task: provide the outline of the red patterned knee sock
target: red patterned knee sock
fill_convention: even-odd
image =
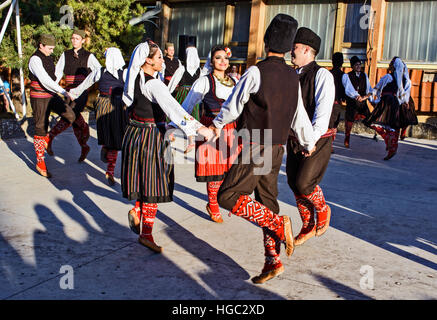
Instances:
[[[47,143],[47,137],[45,136],[36,136],[35,134],[34,139],[34,147],[36,155],[37,165],[41,170],[46,171],[47,169],[46,167],[44,154]]]
[[[400,138],[403,140],[406,136],[406,131],[408,127],[404,127],[404,129],[403,127],[400,134]]]
[[[155,220],[155,217],[157,212],[158,204],[156,203],[143,203],[142,208],[142,228],[140,236],[152,242],[154,242],[152,234],[153,225]]]
[[[389,131],[387,141],[388,139],[388,145],[387,145],[389,153],[396,153],[398,148],[399,132],[399,130],[394,130],[396,131]]]
[[[67,121],[62,118],[56,123],[56,124],[50,131],[48,135],[49,136],[47,149],[51,150],[51,146],[54,138],[59,134],[66,130],[71,124]]]
[[[378,133],[382,137],[387,145],[388,145],[388,140],[387,142],[388,135],[385,129],[379,126],[372,125],[371,128],[375,130],[377,134]]]
[[[223,181],[210,181],[212,182],[207,182],[207,191],[209,203],[208,204],[211,211],[215,214],[220,214],[219,206],[217,201],[217,197],[218,191]]]
[[[316,185],[315,189],[314,190],[311,194],[303,196],[312,203],[316,211],[317,217],[317,227],[318,229],[324,226],[324,225],[327,221],[328,217],[329,207],[326,203],[322,190],[319,185]]]
[[[269,272],[282,266],[280,259],[280,241],[276,241],[275,237],[269,229],[263,227],[263,235],[265,254],[265,263],[262,272],[263,273]]]
[[[139,220],[141,221],[141,214],[142,206],[142,202],[137,200],[135,204],[135,207],[133,208],[135,211]]]
[[[280,241],[285,239],[284,232],[284,228],[283,219],[279,215],[274,213],[268,208],[263,205],[259,202],[250,198],[251,196],[241,195],[238,200],[231,212],[236,215],[244,218],[249,221],[254,222],[261,227],[265,227],[274,232]]]
[[[79,114],[73,124],[73,130],[79,144],[82,148],[86,146],[87,146],[87,142],[89,138],[89,127],[85,120],[84,119],[81,114]]]
[[[296,202],[299,213],[303,224],[302,227],[301,233],[307,233],[311,231],[314,227],[315,225],[314,206],[311,201],[310,201],[303,195],[295,195]]]
[[[112,176],[114,176],[114,171],[116,164],[117,157],[118,155],[118,151],[109,149],[107,152],[107,156],[106,157],[108,162],[107,166],[107,170],[106,173]]]
[[[345,137],[344,144],[347,146],[349,146],[350,140],[350,136],[351,132],[354,122],[352,121],[346,121],[345,124]]]
[[[67,121],[62,118],[61,118],[51,130],[50,129],[49,135],[52,140],[53,140],[53,138],[67,129],[71,124]]]

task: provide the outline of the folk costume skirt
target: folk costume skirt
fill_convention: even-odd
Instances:
[[[132,119],[131,118],[124,134],[122,149],[122,161],[121,184],[123,196],[130,200],[138,200],[147,203],[152,203],[171,202],[174,188],[174,167],[170,144],[164,141],[164,132],[157,127],[155,123],[144,122]]]
[[[410,125],[417,125],[418,121],[417,116],[415,112],[415,105],[413,100],[410,96],[409,103],[405,103],[401,104],[400,109],[400,115],[399,113],[400,119],[400,124],[401,128],[405,128]]]
[[[365,126],[379,125],[384,127],[388,127],[396,130],[403,127],[409,125],[401,122],[401,106],[395,96],[391,94],[386,94],[381,97],[380,101],[370,115],[364,122]]]
[[[226,173],[237,158],[242,149],[242,144],[238,140],[236,134],[236,123],[235,122],[226,125],[222,130],[220,138],[214,142],[196,141],[195,171],[195,175],[197,182],[222,181]],[[213,117],[202,116],[200,122],[207,127],[212,124]]]
[[[184,85],[180,85],[175,89],[175,93],[174,95],[176,100],[181,104],[183,103],[191,88],[191,86]],[[200,118],[199,109],[199,104],[195,105],[191,114],[198,122]]]
[[[121,150],[125,130],[128,123],[128,114],[120,96],[113,97],[112,99],[108,96],[99,96],[95,102],[96,110],[96,119],[98,142],[99,145],[103,145],[112,150]]]

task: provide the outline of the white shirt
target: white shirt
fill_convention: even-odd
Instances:
[[[56,82],[59,83],[63,76],[65,64],[65,55],[63,52],[58,62],[56,65],[55,76],[56,74]],[[88,58],[87,65],[87,67],[91,69],[91,71],[93,71],[102,67],[101,65],[94,55],[91,53]]]
[[[141,91],[147,99],[154,103],[158,104],[170,120],[174,123],[188,136],[197,136],[197,130],[203,126],[201,123],[196,120],[181,107],[181,106],[170,93],[166,85],[158,79],[152,79],[141,85]]]
[[[187,96],[182,104],[182,106],[190,115],[195,105],[196,105],[202,101],[207,93],[210,91],[210,86],[208,76],[202,76],[194,82]],[[224,85],[213,76],[215,84],[215,93],[217,98],[225,100],[229,97],[233,90],[234,86],[230,87]]]
[[[357,99],[356,98],[361,95],[356,91],[351,82],[348,74],[345,73],[342,77],[342,83],[345,89],[345,92],[347,96],[353,99]],[[369,81],[367,74],[364,73],[366,80],[366,94],[372,93],[372,88]],[[359,77],[359,73],[356,73],[357,77]]]
[[[390,74],[385,74],[379,81],[376,85],[373,90],[373,96],[369,99],[372,103],[376,104],[379,103],[383,89],[383,88],[394,80],[393,76]],[[409,102],[411,86],[411,80],[408,79],[404,89],[404,96],[399,98],[400,102],[401,103],[407,103]],[[375,96],[375,98],[372,97]]]
[[[213,121],[214,125],[218,128],[223,128],[225,125],[234,121],[238,118],[243,111],[244,106],[249,100],[251,94],[256,94],[260,88],[261,82],[260,72],[258,66],[252,66],[245,72],[231,94],[221,107],[221,111]],[[312,150],[317,140],[315,140],[312,126],[304,106],[302,98],[300,85],[299,83],[297,108],[292,120],[291,127],[301,145],[307,150]],[[331,106],[333,105],[333,100]]]
[[[73,89],[69,90],[69,93],[72,98],[73,99],[77,99],[83,92],[89,88],[95,83],[99,81],[102,75],[101,68],[97,69],[96,69],[89,74],[80,85]],[[127,69],[123,69],[123,81],[127,80],[126,79]]]
[[[316,105],[313,117],[311,120],[313,128],[315,141],[318,141],[323,134],[325,134],[328,129],[331,115],[335,98],[335,85],[333,76],[331,72],[324,68],[320,68],[317,72],[315,79],[315,101]],[[302,71],[302,67],[296,71],[299,75]]]
[[[184,100],[182,106],[187,113],[191,114],[193,110],[194,106],[203,101],[204,97],[210,91],[210,86],[208,76],[203,75],[194,82],[188,94]],[[230,87],[224,85],[213,76],[215,83],[215,93],[217,98],[225,100],[229,97],[233,90],[234,86]],[[169,125],[174,126],[171,122]]]
[[[40,57],[34,55],[30,58],[29,63],[29,70],[32,74],[36,76],[40,82],[44,87],[46,89],[54,93],[66,94],[66,90],[64,89],[56,82],[50,77],[43,66],[43,65],[42,61]]]

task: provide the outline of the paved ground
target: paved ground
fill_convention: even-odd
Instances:
[[[282,249],[282,257],[286,272],[263,285],[254,285],[249,279],[259,273],[263,265],[262,233],[259,228],[236,216],[228,217],[223,209],[224,224],[212,223],[205,212],[206,188],[204,184],[194,182],[192,154],[184,163],[176,165],[176,188],[174,202],[160,205],[154,232],[156,242],[164,247],[164,254],[155,254],[137,243],[137,236],[128,229],[127,212],[133,205],[121,197],[119,181],[119,161],[116,170],[117,185],[109,187],[104,178],[104,165],[100,160],[94,127],[90,143],[92,150],[87,160],[82,164],[76,163],[80,152],[71,128],[54,141],[55,158],[47,156],[47,164],[54,177],[46,179],[36,174],[32,140],[24,138],[0,142],[0,299],[291,299],[437,299],[437,212],[435,204],[437,196],[437,141],[410,139],[400,143],[398,155],[388,162],[382,160],[385,154],[384,143],[373,141],[369,135],[352,136],[350,150],[342,147],[343,136],[339,133],[327,172],[321,185],[333,212],[331,227],[323,237],[311,239],[288,259]],[[292,219],[294,233],[299,232],[301,224],[292,193],[286,184],[285,164],[279,176],[281,214],[288,214]],[[177,158],[181,159],[184,140],[178,137],[175,145]],[[73,285],[75,289],[61,289],[65,283]],[[60,268],[71,265],[73,272]],[[74,282],[65,280],[72,274]]]

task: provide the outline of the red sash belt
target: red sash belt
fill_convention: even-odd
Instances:
[[[155,119],[153,118],[144,118],[140,117],[133,111],[131,115],[131,118],[135,120],[140,122],[155,123]]]
[[[336,135],[337,131],[337,129],[335,128],[329,128],[326,132],[326,133],[321,136],[321,138],[325,138]]]
[[[30,93],[30,97],[33,98],[50,98],[54,95],[42,87],[40,85],[38,81],[32,81],[30,85],[31,86]]]
[[[86,76],[82,75],[66,75],[65,79],[67,87],[70,88],[76,87],[82,83],[85,80]]]

